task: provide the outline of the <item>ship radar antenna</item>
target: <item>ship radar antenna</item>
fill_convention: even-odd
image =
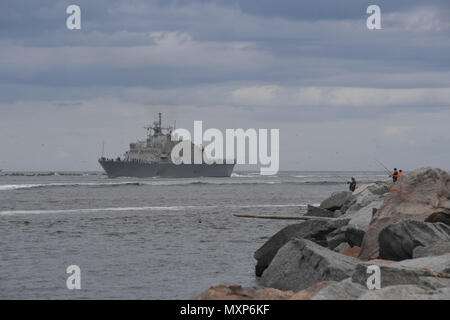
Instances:
[[[162,126],[162,116],[161,112],[158,113],[159,119],[159,127],[161,130]]]

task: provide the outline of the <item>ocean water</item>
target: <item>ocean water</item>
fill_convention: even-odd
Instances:
[[[250,286],[256,285],[253,254],[269,237],[293,221],[237,218],[232,213],[247,213],[281,215],[303,215],[307,204],[318,204],[333,191],[348,190],[345,181],[354,175],[359,183],[387,180],[384,172],[281,172],[276,176],[261,176],[256,172],[238,172],[227,178],[165,179],[108,178],[100,172],[57,172],[42,173],[22,172],[18,173],[4,172],[0,174],[0,299],[189,299],[213,285],[226,282]],[[81,271],[81,290],[67,290],[66,280],[70,276],[66,272],[68,265],[78,265]]]

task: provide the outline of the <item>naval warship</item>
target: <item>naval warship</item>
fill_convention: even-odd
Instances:
[[[159,113],[159,120],[154,122],[152,126],[143,127],[147,130],[147,139],[138,141],[130,144],[129,149],[123,156],[112,159],[103,156],[97,160],[110,178],[123,177],[135,177],[139,178],[154,177],[167,177],[180,178],[203,177],[229,177],[231,174],[235,165],[235,160],[230,164],[223,160],[224,164],[218,163],[208,164],[204,162],[199,164],[176,164],[172,162],[171,153],[174,146],[182,140],[171,141],[173,127],[162,128],[161,113]],[[191,142],[191,151],[198,147]]]

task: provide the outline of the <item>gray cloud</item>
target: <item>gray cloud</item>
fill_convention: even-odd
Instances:
[[[371,154],[378,153],[393,163],[400,161],[411,168],[424,164],[448,167],[450,152],[441,146],[448,145],[448,126],[450,103],[450,29],[448,1],[378,1],[382,11],[382,30],[368,31],[365,25],[367,1],[178,1],[78,1],[82,11],[82,30],[70,31],[65,28],[65,9],[71,1],[46,0],[42,1],[4,1],[0,5],[0,149],[9,151],[0,162],[0,167],[23,169],[93,169],[101,140],[106,140],[110,154],[123,152],[128,143],[144,134],[140,128],[161,110],[180,125],[190,127],[193,120],[204,120],[207,126],[281,128],[281,165],[291,169],[366,169]],[[26,156],[30,152],[37,156],[32,161]]]

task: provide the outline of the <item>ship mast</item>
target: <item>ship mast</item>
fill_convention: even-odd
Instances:
[[[153,135],[162,135],[163,133],[163,129],[166,130],[170,130],[171,132],[172,128],[171,127],[165,128],[162,127],[162,114],[160,111],[158,114],[158,121],[154,121],[153,124],[153,126],[149,125],[144,127],[148,132],[148,136],[152,135],[151,134],[150,130],[153,130]]]

